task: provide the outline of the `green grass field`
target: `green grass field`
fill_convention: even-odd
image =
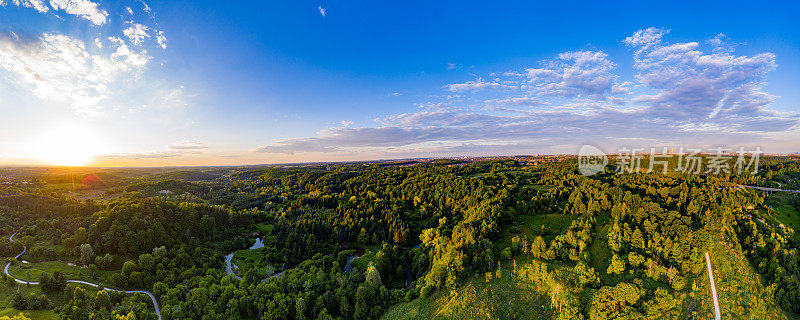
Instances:
[[[371,251],[366,253],[360,257],[353,260],[351,264],[353,268],[357,268],[362,271],[366,270],[369,266],[375,259],[375,252]]]
[[[263,276],[269,273],[275,273],[279,272],[282,264],[278,252],[268,246],[252,250],[248,249],[235,251],[233,256],[232,263],[238,267],[238,275],[242,276],[245,270],[255,269]],[[255,230],[265,238],[264,241],[267,244],[272,242],[272,237],[271,233],[274,228],[273,224],[259,223],[252,226]]]
[[[595,270],[599,272],[601,279],[604,279],[610,275],[606,271],[611,261],[612,253],[606,241],[608,232],[612,226],[607,224],[602,226],[596,225],[595,228],[595,232],[597,235],[589,248],[590,260],[591,267],[595,268]]]
[[[785,192],[773,193],[768,198],[768,202],[772,204],[777,214],[772,217],[783,224],[796,230],[800,230],[800,214],[789,202],[791,198],[795,196],[795,194]]]
[[[71,266],[63,262],[51,261],[52,262],[32,263],[25,263],[15,262],[9,269],[9,273],[16,278],[26,281],[34,281],[38,282],[42,273],[45,272],[51,275],[56,271],[62,272],[67,280],[82,280],[101,284],[107,286],[112,286],[110,281],[111,275],[120,271],[106,271],[98,270],[98,274],[97,279],[92,279],[89,269],[78,266]]]
[[[60,319],[59,315],[52,310],[30,310],[20,311],[11,307],[9,307],[4,309],[0,310],[0,317],[6,316],[11,317],[21,314],[30,319],[35,320],[55,320]]]
[[[741,252],[727,242],[714,242],[709,250],[720,307],[723,319],[786,319],[786,316],[776,304],[770,291],[763,284],[763,280],[758,273],[754,270]],[[695,309],[699,318],[713,318],[713,304],[708,276],[704,265],[702,275],[694,280],[697,289],[691,293],[698,303]]]
[[[5,284],[0,284],[0,316],[13,316],[21,313],[27,317],[34,320],[44,320],[59,319],[59,316],[52,310],[16,310],[11,304],[11,300],[13,295],[17,290],[26,295],[31,293],[42,294],[42,292],[38,286],[17,285],[9,286]],[[68,292],[73,292],[78,285],[91,294],[95,294],[98,290],[92,286],[73,284],[68,284],[64,292],[46,294],[53,304],[57,306],[65,304],[68,300]]]
[[[426,298],[420,297],[410,302],[398,304],[388,309],[380,319],[387,320],[434,319],[552,319],[555,311],[550,307],[549,297],[524,289],[529,287],[522,279],[515,276],[513,262],[507,262],[501,267],[500,278],[496,272],[492,272],[492,279],[488,281],[484,274],[472,276],[462,287],[452,292],[442,288]]]
[[[254,225],[257,232],[261,234],[266,236],[271,235],[273,228],[274,230],[274,225],[272,224],[259,223]]]
[[[234,252],[232,263],[238,267],[240,271],[236,273],[240,276],[242,276],[246,270],[256,269],[262,277],[271,272],[273,274],[281,271],[281,266],[280,257],[277,251],[273,248],[267,247],[250,250],[249,249],[241,250]]]
[[[556,235],[561,233],[569,227],[575,216],[560,214],[544,214],[542,215],[518,215],[514,218],[516,223],[513,227],[505,229],[499,245],[501,247],[510,245],[512,238],[516,236],[523,236],[532,241],[536,236],[542,236],[548,242],[552,240]]]

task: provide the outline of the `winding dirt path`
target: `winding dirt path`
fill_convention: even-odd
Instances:
[[[120,290],[109,288],[104,288],[104,290],[112,291],[116,292],[135,293],[142,293],[150,297],[154,305],[155,310],[159,320],[163,319],[162,318],[159,306],[157,301],[155,297],[151,292],[142,290],[134,290],[128,291]],[[5,265],[4,272],[5,274],[10,277],[16,282],[21,284],[38,285],[40,282],[26,281],[13,277],[8,271],[12,263],[8,263]],[[75,283],[87,285],[97,288],[101,286],[94,283],[78,280],[68,280],[65,282],[71,283]],[[15,256],[15,259],[17,259],[27,251],[27,247],[23,244],[23,251]],[[13,237],[17,234],[15,233],[9,237],[10,242],[14,242]]]

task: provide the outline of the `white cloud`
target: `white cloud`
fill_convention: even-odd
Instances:
[[[530,97],[511,97],[507,98],[487,100],[487,103],[493,104],[506,105],[512,105],[533,106],[540,106],[546,104],[545,102],[538,98]]]
[[[481,77],[473,81],[468,81],[463,83],[459,83],[449,84],[445,86],[449,91],[454,92],[471,91],[476,90],[491,89],[508,88],[508,85],[503,84],[498,81],[485,82]]]
[[[463,68],[458,64],[453,62],[448,62],[447,65],[446,69],[449,70],[454,70]]]
[[[151,13],[151,8],[147,3],[142,0],[139,0],[142,5],[143,9],[143,11],[149,14]]]
[[[192,154],[198,154],[202,153],[202,150],[161,150],[144,152],[124,153],[117,153],[100,156],[98,160],[126,160],[149,159],[160,159],[177,157]]]
[[[320,14],[324,17],[326,16],[326,9],[321,6],[318,6],[318,10]]]
[[[178,143],[168,146],[169,149],[178,150],[203,150],[209,148],[202,143],[197,141],[185,141],[183,142]]]
[[[69,14],[79,16],[90,21],[96,25],[102,25],[107,22],[108,14],[105,10],[100,9],[98,4],[88,0],[50,0],[50,5],[56,10],[63,10]]]
[[[637,140],[661,143],[681,141],[695,145],[706,145],[762,142],[757,132],[734,133],[717,130],[711,127],[699,128],[693,126],[675,125],[650,118],[645,112],[623,112],[607,109],[585,114],[564,111],[531,113],[526,115],[495,115],[449,111],[421,112],[398,115],[385,120],[387,126],[358,128],[328,128],[321,131],[314,137],[278,140],[269,145],[257,147],[252,152],[292,155],[296,153],[327,153],[350,154],[365,152],[384,154],[399,152],[419,156],[419,149],[424,148],[441,156],[449,152],[460,155],[482,153],[490,151],[501,154],[538,153],[544,148],[552,148],[556,146],[576,146],[587,141],[606,146],[622,143],[628,144],[633,136]]]
[[[16,76],[17,85],[30,89],[33,94],[42,99],[69,104],[76,112],[94,116],[101,116],[105,114],[101,103],[109,94],[109,87],[117,77],[129,71],[137,72],[144,68],[149,58],[142,54],[130,51],[121,39],[117,43],[117,50],[108,57],[100,54],[94,55],[88,52],[83,42],[63,35],[45,33],[39,39],[22,39],[14,34],[0,34],[0,68]]]
[[[124,153],[116,153],[100,156],[98,160],[126,160],[149,159],[156,159],[171,158],[190,155],[202,154],[209,148],[202,143],[197,141],[186,141],[166,146],[164,149],[151,151]]]
[[[132,8],[130,7],[125,7],[126,12],[130,15],[133,15],[134,14]]]
[[[115,37],[108,37],[108,39],[118,45],[116,50],[110,55],[110,59],[117,65],[120,70],[127,71],[133,69],[140,69],[146,66],[151,57],[147,55],[147,51],[143,50],[139,52],[132,51],[122,39]]]
[[[103,45],[100,39],[99,38],[95,38],[95,44],[97,47],[98,48],[102,49],[103,47]]]
[[[136,23],[132,23],[129,27],[123,30],[123,34],[135,45],[140,46],[145,39],[151,37],[148,33],[149,28],[144,25]]]
[[[33,9],[41,13],[48,13],[52,9],[56,11],[62,10],[68,14],[77,16],[85,19],[99,26],[105,24],[108,20],[108,13],[99,7],[99,4],[88,0],[49,0],[49,7],[47,2],[43,0],[11,0],[14,5]],[[5,6],[8,2],[0,0],[0,6]]]
[[[668,32],[663,30],[656,36],[641,36],[651,41],[638,40],[625,42],[637,50],[634,54],[634,66],[637,70],[636,79],[655,93],[638,95],[635,100],[647,105],[653,114],[676,121],[683,121],[698,124],[712,122],[726,122],[729,127],[748,126],[739,120],[746,118],[774,121],[777,114],[765,109],[775,98],[764,91],[766,75],[777,67],[774,54],[767,52],[749,56],[737,56],[726,50],[716,50],[712,53],[704,53],[697,42],[662,44],[660,38]],[[722,45],[722,39],[718,36],[712,45],[715,49]],[[639,30],[632,38],[645,31]]]
[[[537,94],[544,95],[571,96],[582,96],[603,97],[612,91],[614,87],[614,82],[617,77],[613,72],[617,66],[609,60],[604,52],[596,51],[571,51],[559,54],[557,58],[544,62],[543,68],[528,68],[526,72],[533,89]]]
[[[525,69],[525,73],[517,72],[494,73],[506,76],[488,81],[482,79],[445,85],[445,90],[456,92],[419,104],[427,110],[389,116],[377,120],[378,127],[353,128],[348,126],[327,128],[312,137],[278,140],[251,150],[255,152],[291,154],[313,152],[348,155],[366,152],[379,155],[395,154],[419,155],[423,151],[441,155],[451,152],[455,154],[495,152],[505,154],[573,146],[588,142],[614,147],[633,142],[668,145],[680,144],[697,146],[762,144],[771,136],[797,129],[800,115],[778,114],[767,107],[776,99],[764,90],[767,74],[776,68],[775,56],[769,52],[746,56],[735,56],[730,49],[720,50],[728,39],[720,35],[708,41],[711,53],[705,52],[697,42],[667,43],[664,39],[668,29],[649,28],[637,31],[622,42],[634,50],[633,67],[636,73],[633,79],[621,81],[615,72],[616,66],[603,51],[566,51],[536,67]],[[505,90],[481,90],[501,87]]]
[[[28,8],[32,8],[39,12],[44,13],[48,12],[51,9],[47,5],[45,1],[41,0],[12,0],[12,3],[17,6],[20,6]],[[6,5],[3,2],[2,5]]]
[[[623,40],[623,43],[629,46],[637,47],[640,46],[647,46],[660,43],[662,36],[670,32],[669,29],[651,27],[646,29],[636,31],[633,35],[628,37]]]
[[[167,39],[163,31],[158,30],[154,30],[156,34],[156,41],[159,47],[163,48],[161,49],[166,49],[167,45]]]

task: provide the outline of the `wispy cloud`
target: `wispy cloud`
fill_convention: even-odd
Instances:
[[[768,52],[756,54],[752,56],[736,56],[725,50],[713,50],[722,45],[718,36],[713,43],[712,53],[704,53],[697,42],[662,44],[661,37],[667,34],[668,30],[650,28],[649,31],[640,31],[625,40],[626,44],[636,50],[634,54],[634,66],[637,71],[636,78],[641,84],[652,90],[654,94],[641,94],[635,97],[635,101],[645,104],[652,114],[665,118],[693,123],[724,123],[740,130],[770,130],[752,126],[760,122],[774,124],[783,122],[777,128],[782,128],[795,121],[767,109],[768,105],[776,98],[765,91],[766,75],[777,67],[774,54]]]
[[[313,152],[348,154],[364,152],[383,154],[434,152],[441,154],[449,152],[472,153],[491,152],[514,153],[546,148],[550,149],[590,142],[610,146],[635,142],[672,144],[685,143],[700,145],[760,143],[777,133],[796,129],[800,115],[781,114],[768,109],[775,98],[765,91],[766,75],[776,68],[775,56],[768,52],[747,56],[734,55],[731,49],[718,49],[728,40],[718,36],[708,41],[709,48],[702,49],[698,42],[670,43],[662,39],[669,33],[668,29],[650,28],[636,31],[621,42],[633,50],[632,66],[636,76],[623,82],[615,72],[617,65],[602,51],[581,50],[564,52],[522,71],[505,72],[491,80],[480,79],[445,85],[443,89],[453,93],[420,105],[447,105],[451,106],[378,118],[379,127],[335,127],[322,130],[312,137],[279,140],[251,151],[289,154]]]
[[[167,146],[165,149],[145,152],[121,153],[117,153],[99,156],[97,160],[126,160],[149,159],[160,159],[177,157],[189,155],[194,155],[203,153],[208,147],[201,143],[196,141],[187,141]]]
[[[209,148],[202,143],[197,141],[185,141],[179,143],[168,146],[169,149],[176,150],[203,150]]]
[[[326,16],[326,9],[321,6],[317,6],[319,7],[317,8],[320,14],[324,17]]]
[[[572,51],[559,54],[556,58],[544,62],[542,67],[525,69],[529,84],[529,89],[540,95],[551,95],[571,97],[582,96],[600,98],[604,97],[614,89],[614,83],[617,77],[613,72],[616,67],[614,63],[610,61],[604,52],[596,51]]]
[[[143,11],[146,13],[150,14],[152,13],[152,9],[151,8],[145,1],[141,0],[138,1],[142,4]]]
[[[509,88],[510,86],[502,83],[497,80],[489,81],[485,81],[481,78],[477,78],[479,79],[468,81],[463,83],[459,83],[449,84],[445,86],[449,91],[454,92],[472,91],[479,90],[488,89],[492,89]]]
[[[149,28],[144,25],[132,22],[130,26],[123,30],[123,34],[135,45],[140,46],[145,39],[151,37],[148,33]]]
[[[134,21],[125,21],[127,27],[123,30],[123,34],[133,45],[140,46],[145,45],[145,40],[150,39],[154,39],[155,44],[162,49],[166,49],[167,45],[167,39],[164,31],[151,28],[143,24],[132,22]]]
[[[88,0],[50,0],[50,5],[56,10],[63,10],[69,14],[79,16],[90,21],[96,25],[102,25],[106,23],[108,18],[108,13],[104,10],[100,9],[98,4]]]
[[[154,39],[154,45],[164,49],[167,41],[164,32],[133,21],[122,21],[123,30],[99,29],[101,36],[83,39],[80,35],[61,34],[46,32],[38,36],[21,36],[13,32],[0,31],[0,71],[7,71],[12,84],[30,92],[38,98],[67,105],[79,114],[99,117],[106,116],[110,109],[108,105],[110,99],[123,81],[139,79],[148,66],[153,57],[145,47],[145,40]],[[42,13],[51,13],[64,12],[75,17],[78,22],[86,20],[95,25],[105,25],[109,20],[109,14],[97,3],[87,0],[14,0],[9,2],[15,6],[28,7]],[[0,5],[8,5],[9,1],[0,1]],[[143,6],[149,11],[148,6],[142,1]],[[128,6],[125,11],[132,11]],[[123,96],[125,92],[117,92]],[[125,36],[118,37],[120,33]]]
[[[159,30],[154,30],[156,35],[156,41],[159,47],[163,48],[161,49],[166,49],[167,47],[167,39],[163,31]]]
[[[13,33],[0,33],[0,67],[15,75],[19,85],[30,89],[37,97],[48,100],[68,103],[76,112],[100,117],[105,114],[101,102],[107,97],[110,85],[120,76],[126,74],[132,75],[146,66],[149,59],[145,51],[137,52],[130,50],[121,39],[114,39],[111,44],[117,47],[111,55],[91,54],[84,43],[69,36],[45,33],[39,38],[24,39]]]
[[[108,21],[108,13],[104,10],[100,8],[99,4],[88,0],[50,0],[49,4],[43,0],[12,0],[11,3],[15,5],[30,8],[42,13],[48,13],[51,9],[54,11],[63,11],[68,14],[77,16],[87,20],[98,26],[103,25]],[[4,1],[0,1],[0,6],[5,6],[8,2]]]

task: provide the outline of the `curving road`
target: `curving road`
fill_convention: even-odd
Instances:
[[[127,291],[108,288],[104,288],[104,290],[117,292],[134,293],[142,293],[150,297],[154,305],[155,310],[159,320],[162,320],[160,309],[157,301],[155,297],[151,292],[142,290],[135,290]],[[18,283],[23,284],[38,285],[39,282],[26,281],[18,279],[12,276],[8,271],[12,263],[7,263],[4,269],[4,273]],[[79,280],[68,280],[65,282],[71,283],[75,283],[87,285],[92,286],[97,288],[102,287],[97,284]],[[23,243],[23,251],[14,257],[17,259],[27,251],[26,247]],[[16,232],[9,237],[10,242],[16,242],[12,239],[16,234]]]

